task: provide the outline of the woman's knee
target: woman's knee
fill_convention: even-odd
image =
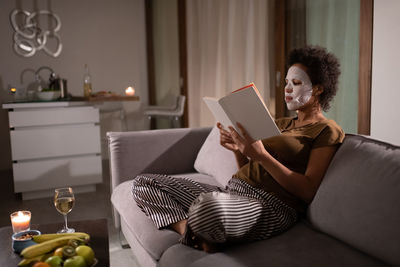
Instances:
[[[138,188],[150,186],[154,186],[156,182],[154,181],[156,180],[154,176],[155,175],[147,174],[139,174],[141,175],[137,175],[132,181],[132,187],[134,188]]]
[[[224,194],[229,195],[225,193],[215,192],[211,193],[202,193],[192,204],[189,209],[188,218],[188,225],[192,230],[195,235],[199,237],[208,242],[215,243],[222,243],[226,241],[224,225],[224,216],[223,205],[221,199],[225,198]]]
[[[134,178],[133,179],[131,185],[131,191],[134,198],[134,199],[139,198],[143,198],[147,195],[147,191],[151,190],[151,188],[154,188],[154,180],[151,176],[143,175],[139,175]]]
[[[192,227],[197,228],[197,225],[203,225],[200,227],[204,227],[214,225],[220,224],[223,219],[224,214],[222,200],[229,196],[229,194],[218,192],[212,192],[208,193],[204,193],[200,194],[192,204],[189,209],[188,214],[189,215],[188,224]]]
[[[144,178],[141,176],[140,175],[136,176],[136,177],[132,179],[131,188],[133,193],[134,193],[141,187],[145,184],[144,182]]]

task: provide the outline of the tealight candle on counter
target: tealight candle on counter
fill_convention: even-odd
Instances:
[[[133,87],[129,87],[125,89],[125,94],[128,96],[134,96],[135,92],[134,88]]]
[[[31,212],[29,211],[16,211],[18,212],[13,212],[11,215],[10,214],[13,231],[15,233],[16,233],[27,230],[30,230],[30,228]]]

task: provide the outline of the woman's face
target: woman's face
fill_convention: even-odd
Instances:
[[[285,81],[286,81],[285,92],[285,101],[289,110],[296,110],[306,104],[310,99],[312,95],[312,84],[310,79],[307,73],[303,69],[305,68],[299,64],[293,64],[289,69],[287,73]]]

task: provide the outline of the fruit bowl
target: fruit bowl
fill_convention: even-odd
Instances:
[[[45,263],[49,264],[51,266],[62,266],[66,267],[81,266],[93,267],[98,263],[93,250],[89,245],[90,235],[84,232],[66,233],[60,233],[40,234],[40,231],[38,235],[29,236],[31,242],[35,242],[33,246],[29,246],[23,249],[19,253],[22,259],[17,266],[27,266]]]
[[[56,100],[56,99],[60,98],[61,93],[59,92],[61,91],[40,91],[42,92],[37,92],[37,96],[39,100],[46,101]]]

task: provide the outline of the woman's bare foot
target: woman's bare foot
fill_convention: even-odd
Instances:
[[[185,232],[187,223],[187,219],[186,219],[179,221],[170,225],[171,228],[175,231],[181,235],[183,235]]]
[[[217,245],[219,244],[213,244],[206,241],[192,234],[191,239],[192,240],[190,245],[196,249],[204,251],[208,253],[214,253],[220,251],[220,246]]]
[[[204,241],[200,241],[201,250],[202,250],[208,253],[214,253],[220,251],[220,248],[215,244],[211,244]]]
[[[213,253],[217,252],[221,250],[221,247],[216,244],[209,243],[201,239],[196,236],[189,230],[189,238],[190,240],[187,245],[191,246],[196,249],[202,250],[208,253]],[[183,236],[185,234],[187,225],[187,219],[171,224],[169,227],[178,233]]]

